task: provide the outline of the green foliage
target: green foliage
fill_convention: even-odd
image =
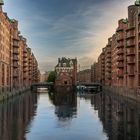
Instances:
[[[51,73],[50,71],[47,82],[55,82],[55,72],[53,70]]]

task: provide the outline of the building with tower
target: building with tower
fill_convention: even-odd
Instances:
[[[62,57],[63,58],[58,58],[58,63],[55,68],[56,77],[55,82],[55,86],[58,87],[63,87],[74,88],[72,87],[76,86],[77,78],[77,61],[76,57],[75,59],[73,59]]]

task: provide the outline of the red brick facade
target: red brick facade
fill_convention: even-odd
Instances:
[[[56,77],[55,82],[55,86],[64,87],[66,86],[71,87],[75,86],[77,81],[77,59],[72,59],[63,57],[58,59],[58,63],[56,67],[55,66]]]
[[[136,4],[138,5],[132,5],[128,7],[128,18],[119,20],[117,29],[113,36],[112,37],[108,39],[108,42],[106,46],[102,51],[101,55],[99,57],[96,67],[96,69],[99,69],[97,73],[94,75],[98,76],[102,84],[105,85],[119,87],[123,87],[136,89],[140,88],[140,4]]]
[[[91,83],[91,69],[88,69],[78,72],[78,82],[87,83]]]
[[[18,21],[11,19],[7,16],[7,13],[4,13],[2,9],[2,3],[0,3],[0,93],[2,93],[5,91],[10,91],[13,89],[20,89],[23,87],[29,86],[33,83],[37,82],[39,80],[38,77],[38,64],[36,59],[31,50],[27,47],[26,40],[25,38],[21,36],[18,27]]]

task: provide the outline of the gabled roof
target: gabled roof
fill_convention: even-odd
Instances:
[[[72,64],[73,66],[73,64],[76,59],[72,59],[64,57],[60,58],[62,59],[59,58],[58,60],[58,64],[55,66],[58,67],[71,67]],[[65,63],[65,66],[64,65]]]

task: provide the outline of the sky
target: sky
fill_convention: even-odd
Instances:
[[[112,36],[116,29],[117,28],[118,20],[127,17],[127,6],[134,4],[134,0],[4,0],[4,12],[7,12],[9,17],[19,20],[19,29],[21,33],[27,40],[28,47],[32,48],[32,50],[36,57],[38,61],[41,72],[53,70],[55,65],[56,65],[59,57],[63,57],[77,58],[80,65],[80,69],[90,68],[90,65],[94,63],[97,59],[102,49],[107,43],[108,38]]]

